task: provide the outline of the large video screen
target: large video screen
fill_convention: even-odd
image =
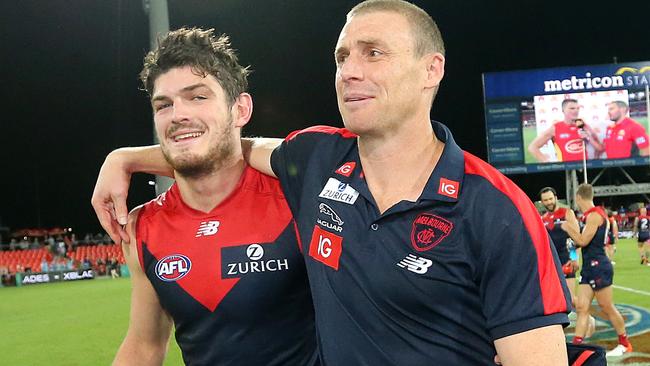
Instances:
[[[502,172],[512,174],[574,169],[581,169],[585,160],[588,168],[643,165],[650,164],[650,151],[648,110],[650,103],[648,88],[650,84],[650,61],[621,64],[614,64],[484,73],[483,78],[488,154],[488,161]]]

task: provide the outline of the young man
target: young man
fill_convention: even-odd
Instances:
[[[628,116],[629,109],[628,104],[622,101],[615,101],[608,104],[608,115],[610,120],[615,122],[607,128],[604,141],[605,150],[608,159],[628,158],[632,156],[633,148],[636,148],[637,152],[635,155],[646,156],[650,155],[650,143],[645,128],[640,124]]]
[[[336,46],[336,89],[339,108],[346,128],[315,127],[291,134],[278,148],[278,141],[256,140],[248,157],[252,165],[279,178],[298,227],[314,297],[321,361],[326,365],[464,365],[493,364],[497,355],[505,365],[558,365],[568,363],[562,325],[568,323],[569,294],[553,255],[546,232],[533,204],[519,188],[493,168],[456,145],[447,126],[429,120],[430,108],[444,74],[444,45],[436,25],[426,12],[403,0],[363,1],[349,12]],[[160,152],[153,147],[114,161],[107,161],[93,199],[99,214],[110,215],[111,196],[123,196],[127,187],[109,188],[104,182],[126,180],[133,167],[119,168],[124,161],[146,159],[152,169],[162,171]],[[110,228],[109,219],[102,222]]]
[[[528,148],[538,162],[549,162],[548,156],[542,153],[541,149],[549,140],[553,141],[558,157],[558,161],[562,162],[573,161],[581,161],[583,158],[583,148],[586,143],[591,144],[596,152],[601,152],[603,148],[595,132],[590,126],[586,124],[578,117],[580,109],[577,99],[563,99],[561,106],[564,116],[564,120],[556,122],[532,141]],[[575,122],[580,120],[580,125]]]
[[[176,330],[175,334],[186,365],[315,365],[317,360],[313,307],[293,220],[277,181],[247,166],[241,152],[240,131],[252,114],[252,98],[246,91],[248,70],[240,65],[225,36],[215,37],[210,30],[180,29],[167,34],[156,49],[146,56],[141,78],[151,98],[155,127],[165,159],[173,169],[176,183],[158,198],[135,209],[129,216],[127,228],[131,242],[122,244],[125,258],[132,275],[131,317],[127,334],[115,358],[114,365],[160,365],[164,359],[172,324]]]
[[[650,252],[650,218],[647,214],[647,210],[646,207],[640,207],[639,210],[639,215],[635,218],[633,228],[633,232],[637,239],[637,243],[640,257],[641,261],[641,265],[650,265],[650,263],[648,260],[648,252]]]
[[[583,259],[577,305],[578,318],[573,342],[579,344],[583,342],[588,327],[589,317],[589,308],[594,297],[618,334],[619,343],[615,348],[608,352],[606,356],[619,356],[632,351],[632,346],[626,335],[624,319],[614,305],[612,288],[613,280],[613,268],[604,250],[607,233],[609,227],[607,217],[603,209],[594,205],[593,200],[593,187],[588,184],[581,184],[578,188],[575,199],[580,211],[584,214],[583,218],[585,225],[582,233],[573,225],[567,222],[562,223],[562,227],[571,237],[577,246],[581,247]]]
[[[557,206],[557,197],[555,189],[551,187],[545,187],[540,192],[540,199],[547,211],[542,216],[542,220],[555,246],[565,277],[571,295],[572,303],[575,304],[575,279],[578,266],[577,262],[570,259],[569,236],[566,231],[562,229],[561,224],[567,221],[576,227],[579,227],[574,211],[568,208]]]

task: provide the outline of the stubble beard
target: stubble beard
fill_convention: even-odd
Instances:
[[[228,160],[232,156],[234,148],[234,144],[232,140],[232,132],[234,128],[232,124],[232,115],[226,125],[217,138],[217,143],[210,147],[207,153],[203,155],[193,154],[187,154],[174,158],[170,154],[166,147],[162,145],[162,151],[166,160],[174,170],[176,174],[189,179],[198,179],[212,174],[220,169]]]

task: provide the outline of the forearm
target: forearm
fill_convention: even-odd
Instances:
[[[173,170],[166,160],[159,145],[150,145],[152,146],[134,147],[129,147],[117,149],[110,153],[106,160],[121,167],[125,171],[129,173],[141,172],[158,175],[173,177]]]
[[[269,176],[276,177],[276,176],[272,169],[270,160],[273,150],[282,143],[283,140],[278,138],[241,138],[242,147],[242,151],[245,159],[250,166],[259,171]]]
[[[569,235],[574,242],[576,246],[581,247],[585,246],[588,242],[586,244],[583,237],[581,233],[577,229],[572,226],[566,225],[568,226],[564,228],[565,232]]]
[[[137,365],[150,366],[158,366],[163,364],[167,351],[167,342],[157,344],[135,339],[136,338],[127,334],[117,353],[113,362],[114,366],[133,366]]]
[[[539,147],[531,145],[528,149],[529,151],[534,157],[538,162],[545,162],[547,161],[547,157],[542,153]]]

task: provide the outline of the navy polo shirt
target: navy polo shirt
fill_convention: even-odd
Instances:
[[[443,153],[417,202],[401,201],[381,215],[363,177],[356,136],[345,129],[319,126],[292,133],[273,153],[271,162],[296,220],[305,258],[314,302],[321,359],[325,365],[492,365],[495,353],[493,340],[528,330],[553,324],[566,324],[570,300],[555,251],[534,205],[515,184],[486,163],[459,148],[444,125],[433,121],[434,134],[446,144]]]

